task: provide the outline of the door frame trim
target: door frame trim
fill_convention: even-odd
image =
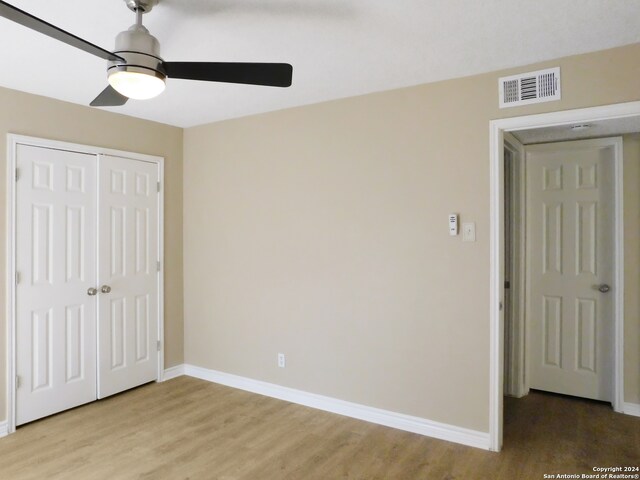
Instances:
[[[526,238],[524,227],[524,221],[526,214],[526,202],[525,193],[526,173],[524,167],[524,147],[512,133],[504,132],[504,148],[511,151],[516,157],[515,163],[512,167],[513,174],[511,180],[512,240],[518,239],[511,251],[512,259],[512,268],[510,274],[511,311],[509,313],[512,325],[511,338],[505,340],[505,345],[511,346],[511,363],[506,366],[505,373],[509,375],[505,394],[519,398],[527,394],[529,389],[526,384],[525,365],[525,347],[526,337],[525,332],[526,266]],[[519,232],[517,236],[513,235],[515,231]]]
[[[492,120],[489,125],[490,159],[490,331],[490,367],[489,418],[490,450],[500,451],[502,447],[503,421],[504,318],[501,314],[502,288],[504,281],[504,184],[503,149],[505,133],[528,129],[640,116],[640,101]],[[624,404],[624,290],[623,247],[624,233],[621,229],[623,217],[621,169],[616,169],[615,176],[616,203],[615,220],[616,227],[615,238],[615,301],[616,307],[614,334],[614,342],[613,409],[622,412]]]
[[[15,324],[16,260],[16,158],[18,145],[26,145],[88,154],[97,156],[103,154],[154,163],[158,166],[158,181],[161,187],[158,196],[158,260],[161,266],[157,276],[158,286],[158,338],[160,342],[156,381],[161,382],[164,368],[164,267],[165,263],[164,252],[164,157],[100,147],[8,133],[7,137],[6,224],[6,292],[7,346],[6,390],[7,412],[7,434],[14,433],[16,428],[16,332]]]

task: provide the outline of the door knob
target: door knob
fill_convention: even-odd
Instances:
[[[597,288],[600,292],[605,293],[609,292],[610,290],[610,286],[606,284],[602,284],[597,287]]]
[[[108,285],[103,285],[101,288],[101,292],[106,294],[111,292],[111,287]]]
[[[98,292],[96,288],[95,288],[92,287],[87,290],[87,294],[90,296],[95,296]]]

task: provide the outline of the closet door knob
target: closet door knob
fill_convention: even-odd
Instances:
[[[101,292],[106,294],[111,292],[111,287],[108,285],[103,285],[101,288]]]
[[[87,294],[90,296],[95,296],[98,292],[99,291],[95,288],[92,287],[87,290]]]

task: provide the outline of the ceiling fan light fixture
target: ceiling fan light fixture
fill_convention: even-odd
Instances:
[[[137,100],[146,100],[157,96],[164,91],[166,75],[163,68],[163,62],[160,56],[160,48],[158,40],[142,25],[142,11],[137,11],[137,24],[132,25],[129,29],[118,34],[116,38],[116,54],[124,61],[114,60],[109,62],[108,71],[108,82],[117,92],[126,97]],[[142,2],[146,4],[150,2]]]
[[[149,73],[138,71],[132,71],[132,69],[127,67],[120,67],[109,71],[108,80],[109,84],[118,92],[126,97],[137,100],[145,100],[153,98],[161,94],[165,89],[165,78],[156,72]]]

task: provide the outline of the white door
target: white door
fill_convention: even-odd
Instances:
[[[17,145],[17,167],[20,175],[16,185],[16,270],[18,275],[16,290],[16,371],[18,378],[16,397],[16,424],[19,425],[94,400],[96,396],[96,296],[87,295],[88,289],[95,287],[96,271],[96,156],[24,145]]]
[[[98,274],[100,289],[98,302],[99,320],[98,335],[99,371],[98,398],[102,398],[156,379],[158,370],[158,273],[157,269],[158,253],[158,169],[157,164],[111,156],[99,155],[99,232],[98,245],[99,259]]]
[[[606,401],[612,400],[612,376],[614,307],[612,294],[607,288],[615,289],[613,282],[614,174],[614,139],[601,139],[526,146],[527,231],[527,303],[529,383],[531,388]]]

